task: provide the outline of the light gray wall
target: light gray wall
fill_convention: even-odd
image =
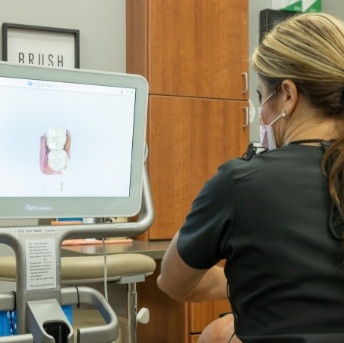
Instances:
[[[125,0],[0,0],[0,24],[7,22],[11,23],[74,29],[80,30],[80,67],[84,69],[89,69],[105,71],[125,72]]]
[[[272,8],[272,0],[249,0],[249,51],[251,56],[255,48],[258,44],[259,39],[259,12],[265,9]],[[322,0],[322,12],[329,13],[337,16],[344,19],[344,1],[340,0]],[[250,97],[256,109],[258,108],[258,102],[256,90],[257,80],[257,76],[254,71],[250,68],[250,80],[249,85]],[[255,142],[259,142],[259,130],[258,119],[257,114],[254,121],[251,125],[250,132],[250,140]]]

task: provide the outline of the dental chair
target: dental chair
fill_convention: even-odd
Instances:
[[[145,308],[141,308],[138,312],[136,282],[144,282],[146,277],[152,274],[156,268],[156,264],[154,260],[148,256],[140,254],[134,253],[130,254],[107,255],[107,275],[106,282],[127,286],[126,315],[119,318],[117,333],[120,337],[116,338],[116,343],[132,343],[137,342],[137,335],[136,331],[137,323],[147,324],[149,320],[149,310]],[[103,321],[97,318],[97,314],[93,307],[98,305],[88,300],[77,299],[78,294],[82,291],[85,292],[85,285],[94,288],[95,285],[102,285],[104,282],[104,256],[93,256],[61,257],[61,286],[66,287],[61,289],[61,305],[73,305],[79,308],[83,301],[86,306],[87,310],[73,311],[73,322],[77,327],[85,325],[85,318],[88,325],[94,325]],[[0,281],[16,281],[16,261],[14,256],[8,256],[0,258]],[[0,311],[6,311],[14,310],[13,305],[15,302],[14,293],[8,294],[0,294]],[[22,342],[17,340],[0,337],[0,342]],[[92,340],[87,339],[86,342],[97,342]],[[102,296],[99,301],[104,301]],[[122,297],[122,291],[118,294]],[[97,294],[92,290],[92,294]],[[90,316],[93,318],[86,318]]]

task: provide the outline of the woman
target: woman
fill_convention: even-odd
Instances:
[[[213,322],[204,330],[199,342],[216,343],[240,341],[247,343],[264,342],[344,343],[344,273],[342,248],[344,209],[344,23],[332,16],[324,14],[299,14],[277,25],[265,38],[253,55],[253,65],[259,76],[257,91],[261,102],[260,115],[262,145],[269,148],[267,152],[229,161],[220,167],[217,174],[207,182],[194,202],[183,226],[172,241],[163,261],[158,286],[172,297],[184,301],[202,301],[229,298],[234,316],[226,316]],[[224,270],[215,265],[222,259],[226,260]]]

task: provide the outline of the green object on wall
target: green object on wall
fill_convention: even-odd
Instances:
[[[321,0],[272,0],[272,8],[278,10],[284,10],[296,12],[321,12]]]

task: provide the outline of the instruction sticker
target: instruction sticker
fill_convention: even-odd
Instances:
[[[27,280],[27,290],[38,290],[45,289],[56,288],[56,260],[55,243],[53,239],[37,239],[33,240],[25,240],[26,250],[26,258]]]

